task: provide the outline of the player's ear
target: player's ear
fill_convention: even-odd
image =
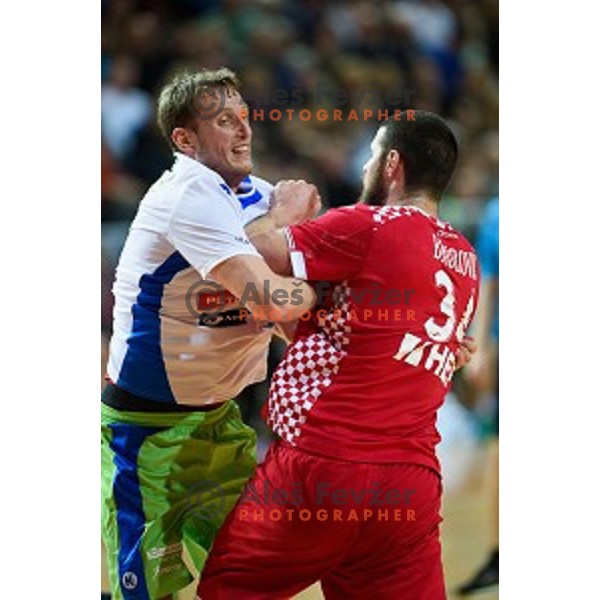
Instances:
[[[397,149],[393,149],[388,152],[385,160],[384,169],[387,176],[391,178],[395,176],[398,169],[402,167],[402,161],[399,153]]]
[[[384,175],[388,181],[395,181],[402,188],[404,188],[405,182],[405,165],[403,156],[395,149],[390,150],[385,159],[384,166]]]
[[[181,127],[176,127],[171,134],[171,139],[175,146],[183,153],[189,156],[194,156],[197,152],[195,134],[188,129]]]

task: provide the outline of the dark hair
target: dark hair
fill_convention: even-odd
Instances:
[[[171,146],[175,148],[171,138],[173,130],[178,127],[189,127],[193,122],[194,116],[199,113],[196,106],[198,95],[220,88],[227,88],[239,91],[240,83],[235,73],[228,68],[220,68],[216,70],[209,70],[205,69],[195,73],[185,72],[175,75],[161,90],[158,102],[157,119],[161,131]]]
[[[414,120],[407,119],[407,112],[403,113],[401,120],[390,120],[380,123],[385,129],[382,144],[384,157],[393,149],[399,152],[404,162],[406,191],[410,193],[419,192],[427,192],[438,201],[452,176],[457,159],[458,149],[455,137],[446,122],[436,114],[421,110],[414,110]]]

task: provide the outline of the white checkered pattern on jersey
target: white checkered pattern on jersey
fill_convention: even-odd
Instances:
[[[381,207],[373,207],[373,220],[379,224],[384,224],[403,216],[410,216],[416,214],[421,214],[429,218],[435,218],[425,212],[418,207],[410,206],[385,206]],[[436,219],[437,225],[443,229],[452,229],[449,224]]]
[[[273,376],[270,388],[268,403],[268,423],[274,432],[293,445],[300,434],[309,412],[325,388],[331,384],[333,378],[338,371],[340,363],[346,354],[344,347],[348,344],[351,331],[350,319],[351,301],[349,288],[346,281],[334,288],[333,295],[333,307],[321,322],[322,330],[291,344]]]
[[[391,206],[384,206],[373,208],[373,219],[376,223],[381,224],[391,221],[403,216],[408,216],[415,213],[411,207]]]

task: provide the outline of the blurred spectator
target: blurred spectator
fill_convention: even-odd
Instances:
[[[165,73],[169,67],[172,59],[168,51],[169,40],[164,37],[159,15],[154,12],[147,11],[134,14],[128,23],[126,31],[127,51],[136,57],[139,67],[139,88],[151,94],[160,85]]]
[[[114,195],[116,172],[116,166],[111,154],[104,141],[102,141],[101,150],[101,198],[103,202],[107,201]]]
[[[132,141],[131,151],[128,156],[123,162],[123,166],[127,172],[143,182],[145,189],[159,178],[161,174],[173,164],[173,155],[155,122],[153,111],[153,119],[137,132]]]
[[[113,155],[118,159],[125,159],[132,147],[135,135],[148,121],[152,113],[152,103],[148,94],[136,88],[139,75],[139,63],[132,57],[127,55],[121,55],[114,58],[110,66],[109,81],[102,86],[101,107],[103,137]]]

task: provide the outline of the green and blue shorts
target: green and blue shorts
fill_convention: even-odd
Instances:
[[[202,569],[216,533],[239,497],[246,482],[256,468],[256,433],[242,422],[238,406],[231,400],[209,412],[159,413],[121,411],[102,404],[102,531],[114,599],[154,600],[166,596],[189,585]]]

